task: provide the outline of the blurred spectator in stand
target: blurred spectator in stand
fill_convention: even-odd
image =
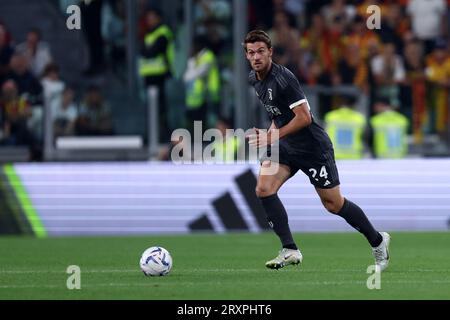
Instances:
[[[104,40],[104,47],[106,54],[107,63],[109,68],[124,81],[126,66],[126,16],[125,1],[108,0],[103,7],[102,12],[102,37]]]
[[[56,64],[51,64],[47,65],[45,69],[43,78],[41,82],[43,88],[44,96],[44,106],[45,110],[50,111],[53,120],[57,111],[61,109],[64,87],[65,89],[65,83],[60,79],[59,74],[59,68]]]
[[[7,34],[5,27],[2,25],[0,25],[0,85],[6,80],[5,77],[9,71],[9,67],[10,61],[14,51],[12,47],[10,45],[8,41]]]
[[[271,3],[266,6],[266,11],[272,13],[282,11],[286,12],[291,18],[297,29],[302,30],[306,27],[306,21],[305,17],[306,13],[306,5],[309,0],[272,0]],[[269,26],[274,24],[274,16],[273,13],[268,22],[269,22]],[[258,2],[259,6],[263,5]]]
[[[386,7],[386,13],[381,16],[381,28],[374,30],[379,36],[382,42],[394,42],[396,47],[397,52],[403,52],[403,36],[407,33],[408,29],[408,22],[403,14],[401,5],[397,3],[389,3]]]
[[[188,61],[188,67],[183,77],[186,88],[186,103],[187,111],[186,116],[187,126],[193,134],[193,121],[203,121],[203,128],[213,126],[217,118],[218,112],[218,108],[220,101],[220,76],[217,64],[216,55],[209,49],[205,38],[201,36],[197,36],[194,41],[192,54]]]
[[[167,80],[171,75],[171,69],[173,65],[174,50],[173,45],[173,34],[169,27],[163,22],[161,13],[159,9],[152,7],[145,12],[146,33],[141,47],[140,74],[144,79],[145,85],[147,88],[151,86],[156,86],[158,90],[159,118],[159,140],[163,142],[169,141],[171,131],[168,122],[168,106],[166,102],[165,85]]]
[[[338,64],[337,73],[333,77],[333,85],[355,85],[367,95],[369,91],[368,84],[368,66],[362,58],[358,51],[359,49],[357,45],[353,44],[348,44],[345,49],[344,55],[341,59]]]
[[[351,33],[347,36],[344,39],[345,44],[353,44],[358,46],[360,54],[363,59],[367,59],[370,55],[377,51],[380,46],[380,40],[378,35],[374,31],[367,28],[365,18],[361,16],[356,16],[353,24]]]
[[[231,15],[232,13],[231,2],[227,0],[195,0],[193,9],[194,25],[194,34],[200,36],[205,36],[208,43],[209,49],[213,51],[216,56],[218,66],[224,74],[230,73],[233,66],[232,35],[232,22]],[[211,124],[213,126],[215,122]]]
[[[225,56],[231,52],[230,46],[230,42],[228,42],[230,35],[225,33],[221,32],[221,26],[220,22],[213,20],[209,20],[204,23],[206,30],[205,36],[209,45],[210,49],[219,57],[219,55]],[[230,58],[224,57],[225,60]]]
[[[272,12],[285,11],[286,9],[286,0],[272,0],[272,7],[270,11]]]
[[[58,65],[51,63],[45,69],[41,83],[43,88],[45,105],[50,108],[52,112],[58,109],[62,103],[62,93],[65,87],[65,84],[60,78]]]
[[[195,23],[195,34],[203,36],[206,36],[210,33],[215,34],[219,41],[221,42],[231,37],[230,30],[228,25],[230,21],[232,11],[230,2],[226,0],[194,0],[193,15]]]
[[[327,25],[330,30],[332,30],[334,23],[338,19],[343,22],[345,28],[349,26],[353,20],[356,14],[356,8],[350,4],[346,4],[346,0],[333,0],[329,5],[325,5],[322,9],[322,14],[325,19]]]
[[[2,121],[2,144],[19,146],[23,146],[25,145],[30,147],[31,160],[40,160],[42,151],[41,147],[29,129],[27,124],[32,114],[31,106],[24,96],[19,96],[18,88],[16,84],[13,80],[8,80],[2,84],[0,100],[0,109]]]
[[[88,88],[83,102],[80,108],[80,113],[76,121],[75,129],[77,135],[86,136],[113,135],[113,132],[111,110],[108,104],[106,103],[99,87],[93,85]]]
[[[251,30],[257,29],[268,30],[272,24],[273,15],[271,10],[267,10],[272,3],[272,0],[248,0],[248,29]]]
[[[446,21],[447,27],[446,34],[447,38],[450,37],[450,0],[448,0],[446,1],[447,7],[447,16],[446,14],[447,23]]]
[[[407,118],[399,112],[395,111],[389,103],[390,99],[381,97],[377,99],[374,105],[375,114],[370,120],[371,129],[373,133],[373,153],[376,158],[402,158],[406,156],[408,150],[407,141],[407,133],[409,122]]]
[[[319,63],[324,71],[331,74],[336,70],[337,64],[343,51],[344,44],[342,34],[344,31],[343,19],[337,17],[333,22],[335,27],[331,31],[327,27],[324,19],[321,14],[314,14],[312,18],[312,25],[304,34],[301,40],[301,45],[304,50],[308,50],[313,56],[317,58]]]
[[[234,99],[232,93],[233,73],[233,67],[235,59],[233,51],[233,22],[232,15],[233,11],[232,6],[232,1],[226,0],[193,0],[193,8],[192,12],[194,27],[193,35],[205,37],[209,48],[215,55],[217,66],[220,70],[221,86],[221,92],[225,92],[230,93],[222,95],[220,107],[220,112],[228,114],[233,106]],[[212,128],[215,124],[215,120],[210,118],[207,125]],[[270,4],[271,0],[263,1],[266,4]],[[193,52],[188,52],[189,56]],[[268,16],[272,15],[269,12]]]
[[[19,53],[15,53],[12,57],[10,63],[10,72],[7,74],[6,79],[10,79],[14,81],[18,89],[18,94],[26,100],[31,106],[31,114],[27,121],[29,130],[33,131],[33,136],[36,141],[42,140],[43,132],[43,109],[42,105],[43,101],[42,92],[42,86],[40,82],[30,71],[26,57]]]
[[[20,95],[25,94],[28,96],[27,99],[30,103],[34,105],[38,104],[42,102],[42,87],[38,79],[33,75],[29,69],[29,65],[25,56],[19,53],[15,53],[12,57],[10,61],[10,70],[5,78],[14,80],[18,88]]]
[[[313,57],[310,61],[304,73],[303,74],[304,78],[302,80],[309,86],[331,86],[332,82],[332,74],[324,69],[318,58]],[[324,115],[331,109],[333,102],[333,96],[329,94],[325,93],[319,93],[318,97],[319,101],[317,108],[318,112],[318,117],[322,119]]]
[[[406,75],[404,86],[402,86],[401,95],[401,106],[399,111],[409,118],[410,122],[412,123],[411,130],[413,134],[415,143],[420,143],[422,142],[425,125],[427,119],[426,106],[426,93],[425,70],[425,63],[423,47],[421,42],[416,39],[410,39],[405,42],[404,49],[404,59]]]
[[[12,38],[10,33],[6,25],[0,20],[0,28],[2,28],[4,30],[5,34],[6,40],[5,40],[7,44],[11,45],[12,43]]]
[[[428,54],[432,52],[435,39],[444,36],[447,31],[447,21],[446,17],[447,11],[445,0],[412,0],[408,3],[407,12],[411,19],[412,31],[417,38],[424,42],[425,48],[425,54]]]
[[[405,81],[405,72],[402,57],[396,54],[395,44],[392,42],[388,42],[383,44],[382,54],[375,56],[371,62],[371,68],[374,76],[376,87],[374,88],[375,92],[375,95],[379,96],[388,97],[392,106],[396,107],[400,107],[399,94],[400,89],[399,85]]]
[[[306,14],[307,4],[310,0],[277,0],[283,3],[284,10],[294,17],[295,23],[297,28],[301,29],[299,30],[304,30],[306,26]]]
[[[308,52],[309,58],[317,57],[320,61],[328,59],[323,58],[329,55],[326,53],[327,45],[326,39],[327,31],[325,21],[322,15],[317,13],[312,16],[312,20],[311,25],[303,34],[300,40],[301,47],[304,51]],[[322,63],[318,62],[322,65],[327,64],[324,62]]]
[[[430,84],[430,89],[431,104],[434,108],[435,124],[434,128],[441,137],[443,139],[447,139],[446,135],[449,123],[449,100],[450,78],[450,57],[448,53],[448,42],[444,39],[440,39],[436,41],[435,48],[430,56],[427,57],[426,64],[426,76],[431,85]]]
[[[308,67],[305,80],[306,80],[307,85],[313,86],[316,85],[322,85],[327,86],[331,85],[332,81],[331,78],[331,74],[325,70],[320,62],[318,58],[313,58],[310,62],[309,66]]]
[[[62,103],[53,115],[54,137],[63,136],[68,136],[74,134],[74,129],[78,111],[78,107],[74,101],[74,92],[72,88],[66,87],[63,92],[62,97]]]
[[[367,10],[369,7],[374,5],[379,7],[380,9],[381,16],[385,15],[387,10],[384,2],[386,2],[387,1],[373,0],[363,0],[360,4],[356,6],[357,15],[362,17],[365,20],[374,12],[370,11],[368,12]],[[362,1],[355,1],[357,2],[361,2]]]
[[[332,82],[332,76],[336,69],[341,52],[340,48],[343,44],[341,34],[342,28],[338,27],[332,31],[327,28],[324,17],[319,13],[315,13],[312,17],[312,22],[311,27],[306,30],[303,34],[300,41],[301,47],[301,55],[295,55],[302,58],[297,65],[299,65],[297,75],[300,80],[311,86],[317,85],[330,86]],[[320,93],[318,97],[319,98],[318,111],[319,117],[321,117],[331,109],[333,96],[326,94]],[[342,27],[342,19],[338,19],[334,22]]]
[[[300,35],[298,31],[294,27],[293,29],[291,18],[286,11],[277,11],[275,15],[273,28],[268,31],[268,33],[272,40],[272,44],[274,49],[274,59],[280,64],[284,65],[292,70],[294,66],[294,58],[300,49],[299,44]],[[295,70],[292,71],[296,74]]]
[[[42,41],[40,31],[37,29],[31,29],[27,34],[25,42],[20,44],[16,46],[16,52],[20,53],[26,58],[31,72],[36,78],[40,78],[44,71],[46,66],[52,61],[52,57],[48,43]]]
[[[261,29],[266,30],[273,26],[274,12],[285,11],[291,15],[295,21],[296,26],[301,30],[305,29],[306,22],[306,18],[307,3],[311,0],[249,0],[249,23],[250,29]]]
[[[104,65],[104,45],[102,35],[102,13],[103,0],[90,0],[88,1],[84,0],[79,3],[81,13],[82,27],[88,45],[89,53],[89,68],[85,71],[86,75],[94,75],[102,72]]]

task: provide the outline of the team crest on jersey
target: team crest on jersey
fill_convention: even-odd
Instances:
[[[273,98],[272,94],[272,90],[270,87],[268,90],[269,97],[269,101],[270,99],[272,102]]]

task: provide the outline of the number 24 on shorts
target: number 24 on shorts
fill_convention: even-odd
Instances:
[[[332,183],[328,180],[327,181],[328,175],[328,174],[325,166],[322,166],[319,172],[319,177],[322,178],[326,179],[326,182],[324,183],[324,187]],[[316,177],[317,175],[317,170],[313,168],[310,168],[309,171],[310,172],[312,173],[312,178],[317,181],[319,181],[320,180]]]

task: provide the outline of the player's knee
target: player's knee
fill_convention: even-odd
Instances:
[[[341,205],[339,201],[327,200],[323,200],[322,202],[327,211],[333,214],[338,214],[340,211],[342,206]]]
[[[267,197],[275,193],[276,193],[276,189],[272,187],[269,185],[257,185],[256,189],[255,190],[257,197],[261,198],[263,197]]]

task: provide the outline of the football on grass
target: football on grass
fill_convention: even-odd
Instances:
[[[141,257],[140,262],[140,267],[143,272],[146,276],[163,276],[168,275],[172,267],[172,258],[169,252],[165,249],[161,247],[155,246],[156,247],[151,247],[145,250]]]

